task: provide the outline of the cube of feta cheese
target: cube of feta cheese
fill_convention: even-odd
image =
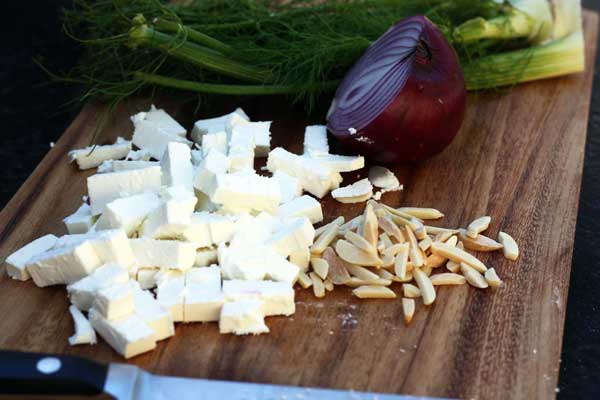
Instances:
[[[150,110],[146,112],[141,112],[132,116],[131,119],[134,124],[143,121],[147,121],[153,124],[167,133],[180,136],[185,137],[187,133],[186,129],[182,126],[172,117],[162,109],[158,109],[152,104]]]
[[[155,192],[159,190],[161,186],[161,168],[156,166],[155,167],[93,175],[87,178],[87,184],[90,203],[93,215],[101,214],[108,203],[119,198],[141,193],[146,192]]]
[[[125,358],[129,358],[151,350],[156,347],[155,332],[142,318],[135,314],[119,320],[110,321],[102,317],[100,313],[94,309],[90,309],[89,318],[91,324],[96,331],[111,347]]]
[[[313,159],[317,160],[328,167],[331,171],[338,172],[349,172],[354,171],[360,169],[364,167],[365,163],[364,157],[360,156],[349,156],[326,154],[322,154],[314,156],[313,155]]]
[[[189,269],[185,272],[185,285],[188,286],[192,284],[202,285],[216,289],[221,290],[221,269],[217,266],[211,266],[209,267],[197,267]]]
[[[270,152],[267,163],[267,169],[273,173],[279,170],[298,178],[303,189],[319,198],[323,197],[335,186],[341,182],[341,177],[338,173],[331,170],[324,164],[317,160],[311,158],[299,156],[291,153],[282,148],[278,147]]]
[[[265,250],[264,246],[254,245],[246,247],[238,246],[230,246],[220,245],[218,248],[218,259],[222,272],[223,279],[259,280],[265,279],[267,270]]]
[[[167,186],[182,186],[191,190],[193,181],[194,170],[191,160],[191,153],[190,149],[187,145],[177,142],[170,142],[167,147],[161,161],[162,174],[163,184]]]
[[[156,277],[160,270],[159,268],[141,268],[137,270],[136,280],[142,289],[146,290],[155,288],[157,284]]]
[[[332,191],[332,197],[338,201],[342,203],[353,203],[362,202],[368,200],[373,194],[373,188],[369,180],[366,178],[349,185]]]
[[[272,178],[278,182],[280,186],[281,196],[282,194],[281,201],[282,203],[286,203],[291,201],[302,194],[302,187],[298,178],[292,176],[282,171],[278,170],[273,173]]]
[[[229,168],[229,159],[222,153],[215,150],[211,150],[197,168],[194,180],[194,187],[201,192],[211,197],[216,187],[216,176],[227,172]]]
[[[89,275],[67,286],[67,292],[70,299],[71,303],[81,310],[87,311],[91,308],[95,297],[97,293],[101,289],[128,282],[129,278],[128,270],[122,266],[112,263],[101,265]]]
[[[329,148],[327,134],[327,130],[326,126],[322,125],[314,125],[305,127],[304,142],[304,154],[313,157],[318,155],[322,155],[329,154]]]
[[[48,234],[33,241],[22,247],[7,257],[5,261],[7,265],[6,268],[7,274],[14,279],[24,281],[30,279],[31,277],[26,267],[31,259],[51,249],[56,243],[58,239],[55,235]]]
[[[274,281],[283,282],[293,285],[297,281],[300,270],[298,266],[292,263],[280,255],[274,252],[269,252],[266,256],[266,270],[265,279],[269,279]]]
[[[304,250],[310,246],[314,242],[315,231],[308,218],[304,217],[290,219],[290,220],[266,242],[266,245],[272,247],[280,254],[286,257],[295,252]]]
[[[126,317],[134,313],[134,303],[132,286],[129,281],[124,283],[116,284],[98,290],[92,306],[102,317],[108,320],[113,320]]]
[[[277,213],[277,215],[285,218],[294,217],[307,217],[313,225],[323,220],[323,214],[320,202],[308,195],[303,195],[279,206]]]
[[[153,122],[154,121],[142,120],[134,121],[134,132],[132,140],[134,145],[150,154],[155,160],[160,160],[166,149],[169,142],[181,142],[189,147],[193,144],[183,136],[171,133]]]
[[[299,271],[307,272],[309,268],[310,259],[311,257],[310,248],[304,248],[306,249],[295,251],[290,253],[289,258],[290,263],[295,265],[301,270]]]
[[[256,173],[243,171],[230,174],[218,174],[216,180],[216,189],[211,197],[212,202],[222,205],[225,211],[235,213],[255,211],[266,211],[274,213],[280,203],[281,195],[278,182],[270,178],[254,174]]]
[[[239,123],[233,126],[232,131],[232,140],[236,135],[247,138],[252,140],[252,147],[255,148],[255,153],[256,157],[266,157],[270,150],[271,134],[270,129],[272,121],[264,121],[262,122],[257,122]],[[230,152],[233,147],[230,141]]]
[[[238,148],[230,148],[228,157],[229,161],[229,172],[232,173],[240,171],[249,170],[253,170],[254,164],[254,155],[255,157],[254,149],[252,148],[236,147]]]
[[[294,314],[295,310],[295,304],[294,300],[295,294],[292,284],[286,282],[227,280],[223,282],[223,293],[225,297],[225,301],[230,302],[246,299],[255,299],[263,302],[263,311],[265,316],[283,315],[288,316]]]
[[[202,151],[204,158],[209,154],[211,150],[217,151],[224,155],[228,155],[228,143],[227,132],[223,131],[202,135],[201,146]]]
[[[231,113],[218,117],[209,119],[199,120],[195,122],[191,134],[192,138],[196,143],[200,143],[204,135],[226,130],[234,119],[239,119],[249,121],[249,118],[241,108],[238,108]]]
[[[172,320],[176,322],[184,321],[184,309],[185,287],[185,280],[184,276],[178,276],[165,279],[159,279],[156,292],[157,296],[156,301],[163,307],[170,312]]]
[[[185,283],[186,288],[184,304],[184,322],[191,322],[195,321],[202,322],[216,321],[219,319],[221,308],[224,302],[223,295],[221,289],[221,272],[220,268],[216,266],[211,267],[193,268],[186,272]]]
[[[230,240],[234,232],[234,220],[229,216],[204,212],[196,212],[191,217],[191,224],[184,230],[182,235],[184,240],[194,243],[199,247],[207,247],[215,244],[219,244]]]
[[[157,193],[142,193],[135,195],[121,198],[113,201],[107,204],[104,212],[99,218],[96,229],[101,230],[115,228],[123,228],[128,236],[133,235],[140,227],[142,223],[150,214],[161,206],[162,202]]]
[[[219,323],[219,327],[220,333],[233,333],[238,335],[269,333],[269,330],[264,321],[264,314],[262,308],[262,301],[253,299],[245,299],[237,301],[225,303],[222,308]]]
[[[91,244],[102,264],[109,263],[116,263],[128,268],[133,266],[135,262],[134,255],[128,238],[124,230],[120,228],[96,232],[88,236],[87,242]]]
[[[63,221],[67,228],[68,234],[79,234],[88,232],[91,228],[94,222],[94,219],[92,215],[90,206],[86,203],[83,203],[74,213],[63,219]]]
[[[184,271],[192,267],[195,261],[196,253],[196,246],[191,243],[187,243],[169,240],[158,240],[146,238],[130,239],[131,247],[138,266],[166,268],[167,269],[174,269]]]
[[[141,235],[145,237],[160,239],[173,239],[182,237],[182,233],[191,222],[191,217],[194,211],[197,200],[191,191],[184,190],[180,187],[181,190],[171,190],[172,194],[168,195],[163,203],[148,215],[141,228]]]
[[[97,167],[105,161],[125,158],[131,149],[131,142],[119,137],[115,143],[111,145],[95,145],[80,149],[70,151],[68,154],[70,162],[76,161],[81,170]]]
[[[157,161],[139,161],[117,160],[108,160],[99,165],[97,171],[99,173],[104,173],[126,171],[147,168],[155,166],[160,166],[160,163]]]
[[[58,284],[70,284],[88,275],[98,267],[103,264],[93,246],[90,242],[85,241],[76,245],[63,247],[50,250],[33,257],[27,263],[26,268],[37,286],[43,287]]]
[[[90,323],[77,307],[73,305],[69,306],[69,311],[72,317],[74,324],[74,328],[75,332],[68,340],[71,346],[82,344],[96,344],[97,340],[95,332]]]
[[[203,248],[197,250],[195,262],[193,267],[203,267],[211,265],[218,261],[218,254],[216,249],[210,248]]]
[[[165,339],[174,335],[174,326],[170,312],[160,305],[150,292],[134,286],[134,296],[135,314],[143,320],[154,332],[154,340],[159,341]]]

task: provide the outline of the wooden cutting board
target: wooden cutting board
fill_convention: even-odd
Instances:
[[[482,291],[468,286],[439,288],[437,301],[429,308],[419,304],[412,325],[404,326],[400,300],[358,301],[347,288],[338,288],[319,301],[310,290],[297,290],[297,312],[292,318],[274,317],[267,320],[272,333],[255,337],[220,335],[216,324],[178,324],[175,337],[159,343],[155,351],[131,359],[132,363],[156,373],[194,377],[465,398],[550,398],[555,395],[580,185],[598,27],[598,15],[587,11],[584,19],[587,67],[585,74],[520,85],[507,92],[470,95],[466,120],[460,133],[451,146],[436,158],[417,166],[400,166],[395,170],[405,188],[404,192],[384,195],[383,202],[393,206],[430,206],[445,211],[444,226],[465,226],[473,217],[492,215],[490,235],[495,236],[500,229],[513,233],[523,252],[517,263],[507,261],[498,253],[481,255],[481,259],[504,279],[505,287]],[[103,107],[88,104],[0,214],[0,259],[43,233],[65,234],[61,220],[76,209],[85,193],[85,178],[94,172],[81,172],[67,162],[67,151],[87,145]],[[9,279],[0,266],[0,349],[76,354],[104,362],[124,361],[103,342],[95,346],[70,347],[66,342],[73,329],[64,287],[36,288],[31,281],[23,283]],[[252,101],[244,105],[253,119],[275,119],[274,143],[300,153],[304,125],[312,121],[278,102]],[[107,130],[106,141],[112,141],[117,135],[130,136],[132,128],[127,116],[135,110],[121,106]],[[361,212],[365,204],[343,205],[328,198],[322,201],[327,221],[341,214],[349,218]],[[189,109],[158,103],[190,126],[194,116]],[[365,176],[367,170],[346,174],[345,183]]]

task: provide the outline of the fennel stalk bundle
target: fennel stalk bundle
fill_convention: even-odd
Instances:
[[[85,90],[81,100],[96,98],[115,102],[137,93],[177,89],[205,95],[263,95],[282,94],[306,103],[309,108],[320,95],[333,93],[345,74],[366,49],[392,25],[405,17],[422,14],[435,23],[456,50],[469,90],[493,88],[582,71],[584,67],[580,1],[575,0],[336,0],[328,2],[305,0],[191,0],[182,5],[156,0],[75,0],[73,8],[65,10],[65,31],[86,49],[84,60],[63,80],[84,84]]]

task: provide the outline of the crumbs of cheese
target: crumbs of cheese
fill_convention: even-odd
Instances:
[[[95,145],[80,149],[70,151],[68,154],[70,162],[76,161],[81,170],[97,167],[105,161],[125,158],[131,149],[131,142],[118,137],[115,143],[110,145]]]
[[[96,334],[93,328],[90,323],[87,319],[76,306],[72,305],[69,307],[69,311],[72,317],[74,324],[74,328],[75,332],[72,336],[68,338],[69,344],[72,346],[82,344],[96,344],[97,342]]]

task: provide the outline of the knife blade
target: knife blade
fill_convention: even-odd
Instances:
[[[110,394],[118,400],[154,400],[173,399],[184,400],[201,398],[205,400],[279,400],[290,399],[359,400],[407,400],[426,399],[423,397],[350,391],[238,382],[176,377],[155,375],[132,365],[115,363],[108,365],[103,365],[90,360],[74,356],[4,351],[0,351],[0,394],[85,395],[104,393]]]

